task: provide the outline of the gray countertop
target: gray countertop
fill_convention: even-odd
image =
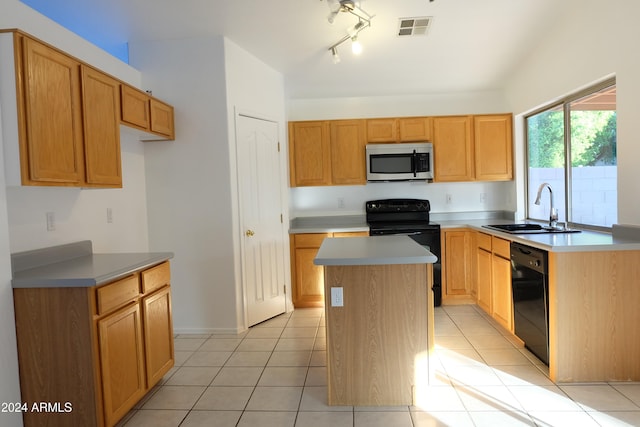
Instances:
[[[299,217],[293,218],[290,222],[289,234],[310,233],[348,232],[359,232],[363,231],[368,232],[369,230],[365,215],[344,215],[340,216],[327,216]]]
[[[444,214],[432,215],[432,222],[440,224],[442,229],[453,228],[469,228],[509,240],[514,241],[548,251],[559,252],[581,252],[631,250],[640,250],[640,244],[639,231],[630,230],[619,227],[617,235],[608,233],[584,230],[579,233],[572,233],[530,234],[524,235],[512,234],[484,228],[483,225],[523,222],[497,218],[464,218],[463,213],[453,215],[453,219],[446,219]],[[347,216],[332,216],[298,217],[291,220],[290,229],[290,234],[305,233],[322,233],[343,231],[369,231],[365,215],[349,215]]]
[[[314,264],[327,266],[362,265],[414,264],[433,263],[437,262],[437,257],[407,236],[390,235],[392,236],[378,236],[343,238],[325,238],[314,260]]]
[[[461,227],[467,227],[488,234],[552,252],[586,252],[632,250],[640,250],[640,241],[633,239],[626,239],[614,236],[610,233],[599,232],[584,230],[578,233],[557,233],[535,234],[513,234],[490,229],[483,227],[485,225],[514,223],[514,221],[504,220],[475,220],[466,222],[456,221],[444,221],[440,224],[442,229]]]
[[[21,259],[19,263],[13,262],[13,275],[12,284],[13,288],[71,287],[90,287],[106,283],[173,258],[173,253],[169,252],[145,253],[113,253],[95,254],[91,252],[87,253],[86,241],[72,244],[15,254],[11,258]]]

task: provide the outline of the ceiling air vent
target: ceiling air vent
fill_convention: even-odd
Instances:
[[[419,36],[426,35],[428,30],[432,23],[433,17],[414,17],[412,18],[400,18],[399,23],[398,36]]]

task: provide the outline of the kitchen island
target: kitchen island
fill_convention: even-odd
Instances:
[[[435,256],[407,236],[388,236],[356,237],[347,239],[329,238],[324,240],[314,261],[315,265],[323,265],[325,270],[325,310],[327,333],[327,384],[329,405],[385,406],[414,404],[419,387],[429,385],[429,354],[434,345],[434,318],[432,285],[432,264],[437,260]]]

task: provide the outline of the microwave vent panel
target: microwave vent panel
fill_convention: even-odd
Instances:
[[[403,18],[399,18],[398,36],[421,36],[426,35],[434,17],[424,16],[423,17]]]

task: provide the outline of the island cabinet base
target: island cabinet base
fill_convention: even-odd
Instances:
[[[433,321],[432,264],[404,264],[400,265],[369,265],[325,266],[325,306],[327,334],[328,405],[382,406],[401,405],[413,405],[416,400],[416,389],[429,383],[429,353],[433,346],[434,325]],[[331,303],[331,287],[341,287],[343,291],[343,307],[334,307]]]

